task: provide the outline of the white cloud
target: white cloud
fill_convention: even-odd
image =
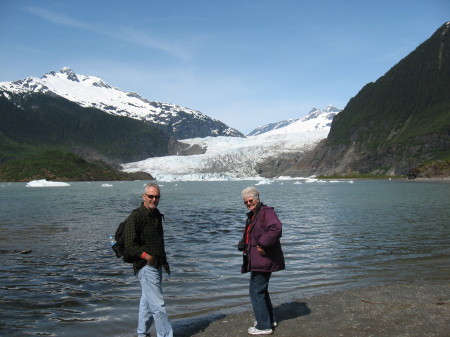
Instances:
[[[166,39],[162,39],[147,32],[133,30],[129,28],[120,28],[89,23],[77,20],[65,15],[64,15],[47,10],[35,7],[29,7],[28,10],[31,14],[38,16],[49,22],[59,25],[78,28],[123,41],[136,45],[161,51],[177,59],[186,60],[190,59],[192,54],[192,49],[190,45],[183,41],[179,41]]]

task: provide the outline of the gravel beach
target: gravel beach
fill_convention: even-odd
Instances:
[[[357,337],[374,336],[413,336],[422,337],[429,336],[450,337],[450,280],[439,281],[419,281],[412,283],[394,283],[363,288],[349,290],[307,298],[294,299],[290,302],[278,304],[274,303],[276,319],[279,323],[272,336],[282,337],[304,337],[353,336]],[[194,320],[188,324],[175,330],[174,337],[209,337],[218,336],[223,337],[250,336],[247,332],[248,327],[252,326],[254,320],[251,311],[227,315],[219,314],[210,316],[204,319]]]

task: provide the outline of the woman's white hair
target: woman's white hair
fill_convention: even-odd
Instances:
[[[255,187],[251,186],[246,188],[241,192],[241,194],[244,200],[245,199],[249,197],[252,197],[258,201],[260,200],[259,197],[259,192]]]

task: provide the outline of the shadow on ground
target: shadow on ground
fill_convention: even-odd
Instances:
[[[232,314],[228,315],[222,314],[211,315],[204,317],[182,321],[174,322],[174,335],[178,337],[205,336],[237,336],[246,333],[248,327],[252,324],[254,320],[252,312],[247,311],[245,312]],[[284,303],[274,308],[274,315],[277,322],[294,319],[301,316],[310,315],[311,311],[305,302],[295,302]]]
[[[274,308],[274,313],[275,319],[278,323],[283,321],[292,319],[303,316],[310,315],[311,311],[305,302],[290,302],[288,303],[284,303],[279,306]]]
[[[189,337],[204,331],[212,322],[218,321],[225,318],[227,316],[224,314],[218,314],[216,315],[211,315],[204,317],[196,319],[192,319],[173,323],[174,335],[178,337]]]

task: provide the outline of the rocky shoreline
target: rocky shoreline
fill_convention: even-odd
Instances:
[[[324,295],[295,299],[287,303],[274,303],[276,318],[279,324],[272,335],[280,337],[321,337],[336,336],[355,337],[384,336],[388,337],[401,336],[407,337],[442,336],[450,336],[450,284],[447,279],[436,281],[420,281],[412,283],[393,283],[343,291]],[[178,337],[226,337],[249,336],[247,332],[248,327],[252,326],[254,319],[251,311],[226,315],[222,314],[213,315],[203,319],[194,320],[182,326],[175,324],[174,335]]]

